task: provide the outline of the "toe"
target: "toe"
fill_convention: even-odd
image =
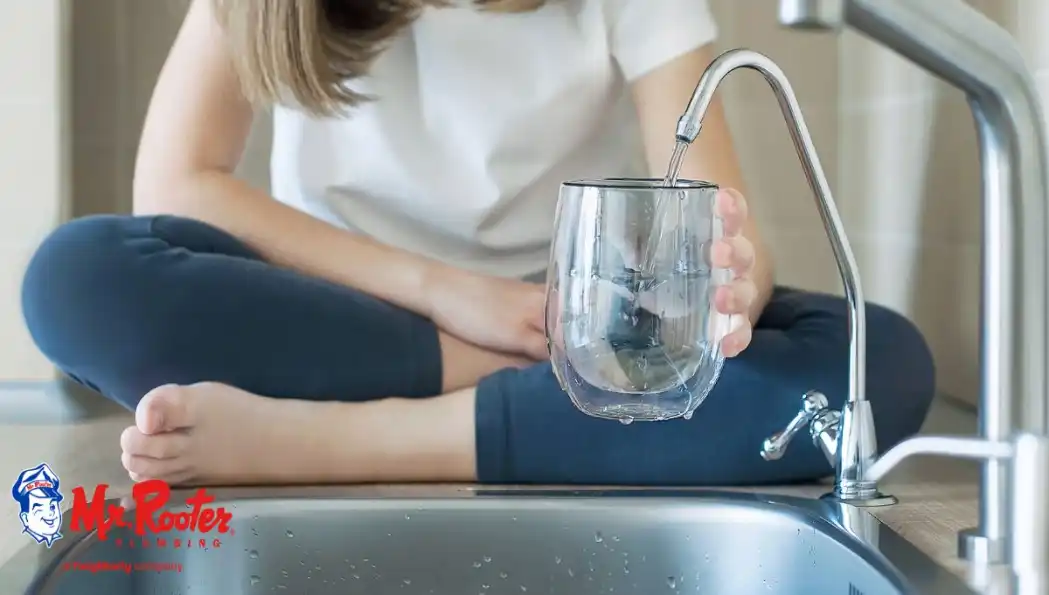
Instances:
[[[145,395],[137,406],[135,414],[137,427],[141,433],[148,435],[188,428],[193,425],[191,405],[191,390],[187,387],[176,385],[165,385],[154,389]]]
[[[120,437],[120,444],[122,451],[133,456],[141,456],[158,459],[176,458],[186,453],[189,443],[188,435],[178,432],[168,432],[150,435],[142,433],[137,426],[130,426],[124,430]]]
[[[179,481],[187,476],[189,470],[185,461],[181,459],[156,459],[148,457],[132,455],[124,451],[121,456],[121,462],[133,480],[137,482],[152,479],[159,479],[171,482]]]

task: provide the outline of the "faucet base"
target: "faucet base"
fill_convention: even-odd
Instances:
[[[993,539],[981,534],[978,528],[970,528],[958,532],[958,555],[961,559],[972,562],[980,566],[1005,562],[1005,550],[1003,541],[999,539]]]
[[[848,504],[852,506],[863,508],[868,508],[889,506],[897,504],[900,501],[895,496],[884,494],[878,492],[869,497],[844,497],[835,492],[831,492],[822,496],[820,499],[837,503]]]

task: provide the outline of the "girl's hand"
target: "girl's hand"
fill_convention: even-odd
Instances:
[[[752,333],[752,323],[749,319],[749,310],[758,296],[758,290],[751,276],[755,261],[755,251],[750,241],[742,235],[743,226],[747,220],[747,205],[743,195],[732,189],[720,189],[716,199],[715,212],[723,221],[724,237],[711,246],[711,262],[714,267],[728,269],[734,272],[734,280],[716,290],[714,302],[717,310],[730,316],[730,332],[722,339],[721,349],[726,357],[735,357],[750,344]]]
[[[545,285],[482,275],[455,269],[441,268],[428,279],[425,290],[430,302],[430,318],[441,329],[464,340],[495,351],[524,355],[538,362],[547,359],[548,355],[545,333]]]

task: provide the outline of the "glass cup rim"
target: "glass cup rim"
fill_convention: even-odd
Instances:
[[[608,190],[672,190],[676,189],[683,190],[696,190],[711,189],[716,190],[720,187],[714,183],[706,181],[686,179],[679,179],[671,186],[664,186],[665,179],[660,178],[595,178],[591,179],[581,179],[562,182],[562,186],[577,188],[596,188]]]

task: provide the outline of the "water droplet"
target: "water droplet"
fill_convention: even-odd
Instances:
[[[249,579],[251,585],[256,585],[260,583],[261,582],[261,578],[260,577],[256,575],[252,575]]]
[[[504,571],[499,573],[500,578],[505,580],[506,579],[507,579],[509,575]]]
[[[559,557],[555,557],[555,564],[560,565],[562,561],[563,560]]]
[[[289,575],[288,571],[286,569],[282,569],[281,572],[282,576],[284,577],[288,577]]]
[[[249,551],[249,558],[253,559],[257,559],[259,558],[259,554],[257,550],[253,550]]]
[[[482,590],[487,590],[491,587],[487,584],[481,584]]]
[[[259,536],[259,534],[256,528],[252,527],[251,530],[252,534],[255,536]]]
[[[601,533],[602,532],[599,532],[595,533],[594,541],[597,543],[601,543],[604,539]]]
[[[493,559],[489,556],[485,556],[484,555],[483,560],[486,563],[490,563],[492,560]]]
[[[627,416],[619,418],[620,423],[624,425],[629,425],[634,422],[634,418],[629,416]]]
[[[410,520],[410,518],[411,518],[409,514],[405,514],[404,517],[405,520]]]
[[[403,579],[403,584],[407,586],[407,585],[411,585],[411,581],[412,582],[410,579]]]
[[[294,533],[290,530],[286,530],[286,535],[288,538],[292,538],[294,537]]]
[[[520,589],[523,592],[527,592],[527,587],[521,584]]]
[[[619,542],[620,540],[621,539],[617,536],[613,536],[612,539],[615,542]],[[624,554],[625,556],[625,553]]]
[[[569,577],[574,577],[575,575],[573,570],[572,569],[568,569],[568,573]]]
[[[357,574],[353,574],[352,576],[355,580],[359,580],[360,578],[361,577]]]
[[[671,576],[667,578],[667,584],[670,589],[675,590],[677,589],[678,585],[676,577],[672,576]]]
[[[476,568],[480,568],[482,567],[482,563],[479,561],[473,563],[473,567]]]

